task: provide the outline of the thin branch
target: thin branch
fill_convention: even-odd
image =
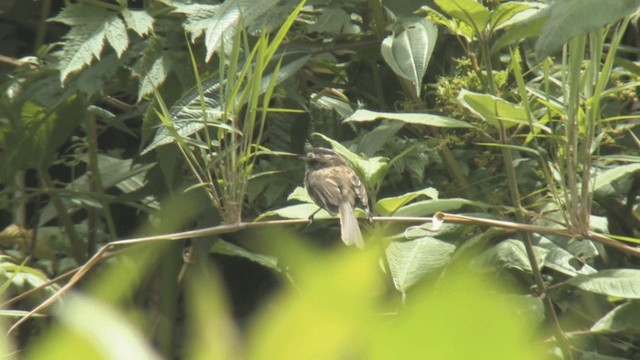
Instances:
[[[269,226],[296,225],[309,224],[309,219],[289,219],[285,220],[277,220],[253,222],[241,222],[234,224],[226,224],[202,229],[114,241],[105,245],[83,265],[74,271],[75,273],[71,279],[55,293],[19,320],[9,329],[8,333],[15,331],[19,326],[31,317],[41,312],[57,300],[80,280],[91,268],[102,260],[113,255],[105,253],[113,247],[139,244],[156,241],[171,241],[236,232],[244,229],[257,228]],[[574,238],[582,238],[582,236],[573,233],[566,229],[561,229],[525,224],[438,212],[432,218],[424,217],[373,217],[371,221],[390,222],[426,223],[434,220],[460,224],[465,224],[494,227]],[[632,255],[640,257],[640,249],[632,247],[610,238],[605,235],[590,231],[583,237],[618,249]],[[67,273],[56,279],[70,275]],[[14,302],[15,298],[8,303]]]

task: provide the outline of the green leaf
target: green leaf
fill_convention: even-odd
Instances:
[[[491,270],[504,268],[509,269],[516,269],[528,272],[532,270],[524,244],[521,240],[509,239],[497,244],[484,252],[473,261],[473,265],[480,269]],[[535,247],[534,249],[539,266],[541,265],[547,252],[546,249]]]
[[[426,200],[413,203],[404,206],[397,210],[395,214],[397,216],[422,216],[431,215],[439,211],[448,211],[460,209],[461,207],[469,205],[478,205],[480,204],[461,198],[452,198],[450,199]]]
[[[243,26],[247,26],[257,19],[278,3],[278,0],[263,0],[258,2],[250,0],[230,0],[224,2],[217,10],[214,16],[210,21],[209,25],[205,33],[205,43],[207,48],[206,61],[209,61],[211,57],[219,48],[223,44],[233,44],[234,39],[237,27],[241,21]]]
[[[192,36],[190,36],[191,41],[195,43],[196,40],[205,33],[206,29],[210,26],[211,20],[218,11],[221,5],[217,4],[213,5],[203,4],[179,4],[173,12],[184,14],[186,15],[186,19],[183,24],[185,31]]]
[[[635,333],[640,333],[640,301],[630,301],[615,308],[600,319],[591,327],[591,331],[602,333],[628,332]]]
[[[417,191],[410,192],[399,196],[380,199],[375,205],[375,209],[377,214],[384,215],[391,215],[401,207],[406,204],[421,196],[426,196],[432,199],[438,199],[438,191],[435,189],[430,187],[425,189]]]
[[[71,73],[76,72],[91,64],[94,59],[100,59],[105,41],[109,43],[120,58],[130,43],[124,22],[119,18],[118,14],[96,6],[78,4],[65,7],[62,12],[50,20],[61,22],[72,27],[69,33],[65,35],[65,41],[59,65],[60,71],[60,79],[63,84]]]
[[[48,332],[46,337],[40,339],[39,346],[32,346],[26,358],[33,359],[63,359],[67,358],[102,359],[119,359],[132,358],[144,360],[158,359],[162,358],[150,345],[141,332],[134,327],[128,316],[114,307],[90,297],[76,293],[67,294],[59,312],[58,320],[60,327],[54,331]]]
[[[375,121],[381,119],[385,119],[404,122],[405,123],[430,126],[446,128],[474,128],[474,126],[466,122],[442,116],[423,113],[401,113],[379,112],[361,109],[355,111],[352,115],[345,119],[344,122],[366,122]]]
[[[535,46],[535,52],[539,59],[544,58],[560,48],[564,44],[568,42],[572,37],[589,32],[616,21],[623,17],[632,15],[640,6],[640,0],[610,0],[606,1],[598,0],[564,0],[553,2],[548,9],[547,19],[539,38]]]
[[[492,95],[475,93],[462,88],[459,94],[458,101],[465,107],[477,116],[491,125],[499,129],[501,128],[501,122],[507,130],[508,129],[519,124],[529,124],[526,110],[522,107],[511,103]]]
[[[495,30],[508,27],[538,13],[542,5],[526,2],[511,1],[499,4],[495,10],[491,12],[491,18],[490,27]]]
[[[544,259],[544,266],[570,276],[575,276],[579,274],[592,274],[597,272],[594,268],[584,262],[584,260],[593,257],[598,252],[591,241],[586,240],[580,241],[572,241],[564,248],[546,238],[542,238],[536,246],[549,250]]]
[[[435,2],[443,12],[452,17],[461,21],[471,27],[477,35],[480,32],[484,31],[491,18],[490,11],[476,0],[435,0]]]
[[[577,276],[569,280],[568,284],[572,285],[584,290],[604,295],[626,298],[636,299],[640,299],[640,270],[634,269],[607,269],[594,274],[582,275]]]
[[[494,42],[491,48],[491,53],[494,54],[505,47],[513,44],[523,39],[538,36],[542,30],[544,24],[546,20],[545,13],[544,11],[540,10],[535,14],[526,18],[520,19],[508,27],[508,30]]]
[[[212,246],[210,250],[213,253],[231,256],[240,257],[257,263],[263,266],[279,272],[282,270],[278,266],[278,259],[273,256],[255,253],[231,243],[225,241],[221,239],[217,239]]]
[[[150,14],[143,10],[131,10],[127,8],[122,11],[122,15],[126,25],[128,29],[129,28],[136,32],[139,36],[143,37],[148,34],[153,30],[154,18]]]
[[[186,137],[204,128],[203,113],[200,103],[200,94],[197,86],[188,91],[171,107],[170,112],[171,120],[179,136]],[[202,82],[203,95],[205,102],[208,125],[219,127],[228,131],[238,131],[219,121],[222,112],[222,106],[220,96],[221,88],[226,82],[220,83],[217,74]],[[310,58],[309,53],[302,51],[289,51],[274,56],[274,62],[283,61],[274,81],[280,83],[292,75],[304,65]],[[157,132],[151,142],[141,153],[141,156],[156,148],[174,141],[171,131],[165,127],[161,127]],[[263,76],[259,91],[262,95],[266,91],[274,75],[272,71]]]
[[[608,186],[612,183],[624,177],[629,176],[639,171],[640,171],[640,163],[634,163],[614,167],[608,170],[601,174],[597,175],[595,183],[593,187],[593,192],[605,191]]]
[[[426,71],[437,37],[437,28],[433,22],[424,18],[412,18],[397,22],[394,26],[393,34],[384,39],[381,45],[381,52],[384,59],[396,74],[409,80],[414,84],[417,96],[419,96],[421,92],[422,79]]]
[[[363,183],[367,186],[374,184],[382,179],[388,170],[388,159],[384,157],[374,157],[366,159],[352,152],[340,143],[320,133],[315,133],[311,135],[320,137],[329,142],[334,150],[344,157],[361,176]]]
[[[441,269],[448,263],[456,247],[449,243],[430,237],[424,237],[422,238],[405,242],[394,242],[389,245],[385,251],[394,284],[397,290],[404,294],[413,285],[425,276]]]

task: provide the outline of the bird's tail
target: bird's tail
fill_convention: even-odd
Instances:
[[[355,244],[359,248],[364,248],[364,243],[362,235],[355,213],[354,207],[348,202],[343,202],[339,208],[339,213],[341,229],[341,236],[344,243],[349,246]]]

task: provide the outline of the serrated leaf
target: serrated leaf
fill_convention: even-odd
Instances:
[[[447,128],[474,128],[474,126],[466,122],[442,116],[423,113],[401,113],[379,112],[363,109],[359,109],[343,121],[346,122],[367,122],[384,119],[399,121],[406,123],[438,127]]]
[[[441,269],[448,263],[456,247],[449,243],[430,237],[424,237],[419,239],[405,242],[394,242],[389,245],[385,251],[394,285],[398,291],[404,293],[413,285],[425,276]]]
[[[550,5],[545,24],[535,46],[535,51],[538,58],[543,58],[549,55],[558,49],[570,39],[575,36],[589,32],[608,24],[612,23],[623,17],[632,15],[640,6],[640,0],[610,0],[606,1],[598,0],[564,0],[554,2]]]
[[[606,269],[594,274],[580,275],[568,280],[568,284],[572,285],[584,290],[604,295],[625,298],[636,299],[640,299],[640,270],[634,269]]]
[[[432,199],[438,199],[438,191],[435,189],[430,187],[422,190],[410,192],[404,194],[399,196],[380,199],[375,205],[375,209],[377,214],[384,215],[390,215],[392,214],[401,207],[406,204],[421,196],[426,196]]]
[[[640,302],[636,301],[631,301],[615,308],[600,319],[591,327],[591,331],[602,333],[610,333],[623,332],[640,333]]]
[[[413,18],[397,22],[394,26],[393,34],[385,38],[381,45],[381,52],[384,59],[396,74],[409,80],[414,84],[417,96],[419,96],[421,92],[422,79],[425,73],[437,39],[437,27],[432,21],[425,18]]]
[[[216,12],[205,33],[205,43],[207,48],[206,61],[209,61],[211,57],[219,48],[223,42],[226,44],[232,44],[235,34],[237,26],[242,22],[243,26],[248,26],[259,17],[277,4],[278,0],[263,0],[258,2],[250,0],[230,0],[224,2]]]
[[[526,110],[520,106],[506,101],[493,95],[476,93],[463,89],[459,92],[458,100],[463,106],[486,122],[500,130],[502,123],[507,130],[508,129],[519,124],[529,124]]]
[[[187,15],[183,25],[186,32],[190,34],[191,41],[194,42],[205,33],[206,29],[211,25],[211,20],[219,9],[221,5],[217,4],[213,5],[203,4],[186,4],[188,5],[179,4],[173,12]]]
[[[123,9],[122,14],[123,18],[128,28],[132,29],[135,32],[142,37],[150,33],[153,28],[154,18],[144,10],[137,10]]]
[[[106,40],[120,57],[129,45],[129,41],[124,22],[119,18],[118,14],[96,6],[78,4],[65,7],[62,12],[50,20],[61,22],[71,26],[71,30],[65,36],[65,41],[59,65],[61,71],[60,78],[63,83],[71,73],[76,72],[91,64],[94,59],[99,59]]]

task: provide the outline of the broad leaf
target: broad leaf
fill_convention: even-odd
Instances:
[[[524,244],[521,240],[509,239],[497,244],[484,252],[473,261],[473,265],[480,269],[491,270],[504,268],[509,269],[516,269],[528,272],[532,270]],[[535,247],[536,259],[540,267],[547,252],[546,249]]]
[[[476,203],[463,198],[453,198],[449,199],[426,200],[415,202],[404,206],[397,210],[394,215],[399,216],[425,216],[434,214],[435,212],[442,211],[444,212],[459,209],[464,206],[471,205],[480,205]]]
[[[620,19],[623,17],[632,15],[640,6],[640,0],[610,0],[606,1],[598,0],[565,0],[553,2],[548,9],[547,20],[535,46],[535,51],[539,59],[545,57],[557,50],[570,39],[575,36],[589,32]]]
[[[421,196],[426,196],[432,199],[438,199],[438,193],[436,189],[430,187],[419,191],[415,191],[403,194],[403,195],[381,199],[375,204],[375,209],[377,214],[384,215],[391,215],[401,207],[406,204]]]
[[[401,113],[379,112],[362,109],[356,111],[343,121],[346,122],[367,122],[384,119],[399,121],[406,123],[447,128],[473,128],[473,125],[468,123],[443,116],[421,113]]]
[[[607,269],[594,274],[576,276],[568,281],[569,284],[584,290],[604,295],[626,298],[636,299],[640,299],[640,270],[634,269]]]
[[[425,276],[441,269],[448,263],[455,250],[455,246],[446,242],[430,237],[424,237],[419,239],[405,242],[394,242],[389,245],[385,251],[394,284],[397,290],[404,294],[413,285]]]
[[[498,129],[501,129],[501,124],[507,129],[519,124],[529,124],[526,110],[522,107],[511,103],[492,95],[475,93],[464,89],[459,92],[458,101],[465,107],[480,118]]]
[[[640,333],[640,301],[630,301],[615,308],[599,320],[591,327],[591,331],[603,333],[628,332],[635,333]]]
[[[500,4],[491,14],[491,18],[490,27],[495,30],[502,28],[507,27],[524,20],[537,13],[541,6],[533,3],[525,2],[512,1]]]
[[[597,175],[595,183],[593,187],[593,192],[605,192],[608,187],[614,182],[624,177],[632,175],[640,170],[640,163],[633,163],[619,166],[615,166],[601,174]]]
[[[542,238],[536,246],[549,250],[544,259],[544,266],[565,274],[571,276],[575,276],[579,274],[591,274],[596,273],[595,269],[583,261],[590,258],[589,254],[598,253],[592,242],[587,240],[570,242],[568,248],[564,248],[546,238]]]
[[[437,37],[437,28],[434,23],[427,19],[421,18],[415,18],[402,21],[395,24],[393,34],[384,39],[381,45],[381,52],[384,59],[396,74],[409,80],[414,84],[416,93],[419,97],[421,91],[422,79],[426,71]]]
[[[459,20],[471,27],[477,35],[480,32],[484,31],[491,18],[490,11],[476,0],[435,0],[435,2],[442,11],[451,17]]]

